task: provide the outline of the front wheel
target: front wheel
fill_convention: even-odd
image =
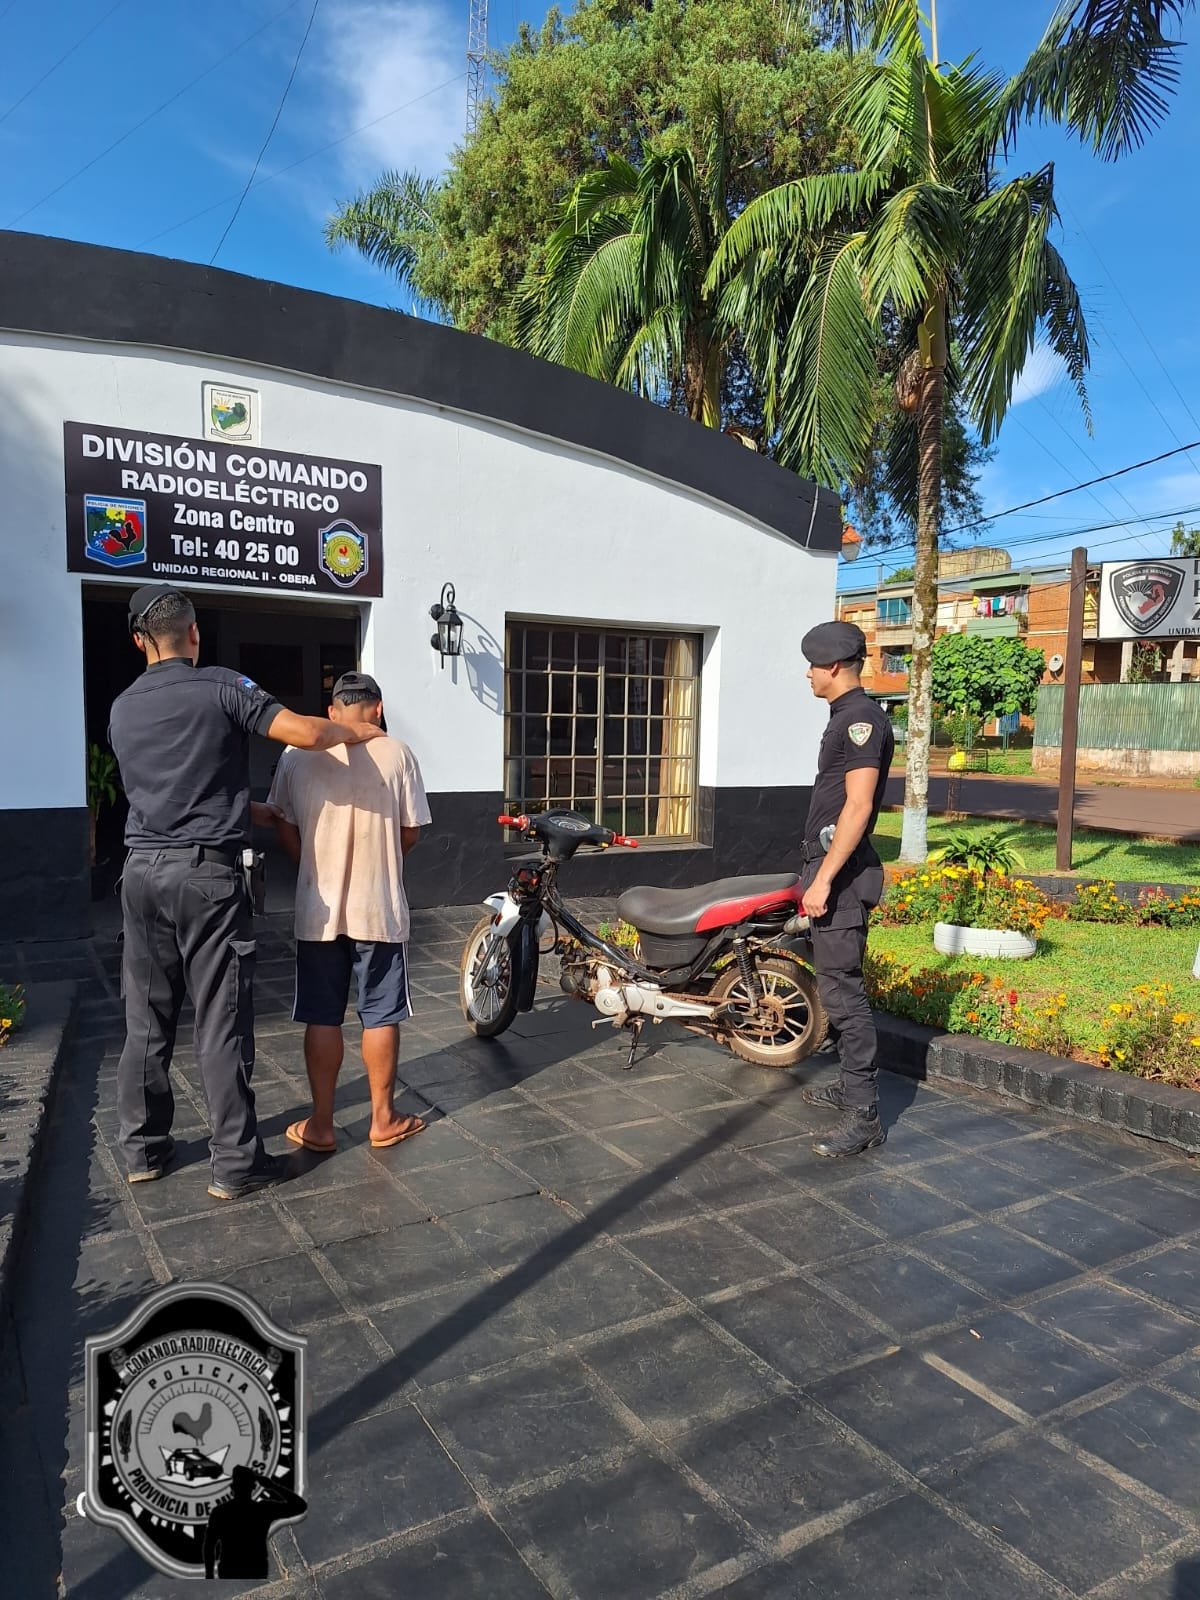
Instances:
[[[495,934],[494,919],[489,915],[479,921],[468,936],[460,965],[460,1004],[469,1029],[475,1036],[487,1039],[496,1037],[509,1027],[517,1013],[518,1003],[517,987],[514,981],[512,951],[509,939]]]
[[[789,1068],[816,1051],[824,1040],[827,1030],[827,1020],[812,972],[800,962],[787,956],[755,954],[752,958],[763,993],[757,1017],[751,1013],[751,1000],[736,963],[724,969],[709,992],[712,999],[727,1003],[722,1025],[722,1038],[737,1057],[757,1065],[774,1068]]]

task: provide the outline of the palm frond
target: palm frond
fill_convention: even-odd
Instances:
[[[933,292],[948,282],[962,249],[964,228],[960,194],[953,186],[924,182],[903,189],[885,202],[867,235],[862,262],[867,307],[873,316],[878,316],[887,300],[903,315],[922,313]]]
[[[863,302],[861,263],[866,236],[859,232],[828,241],[802,294],[788,335],[780,384],[779,459],[796,470],[832,486],[852,478],[859,472],[869,442],[876,363],[877,329]]]
[[[436,213],[441,184],[410,171],[400,172],[386,171],[375,185],[348,201],[341,203],[324,228],[325,241],[331,249],[354,247],[367,261],[394,274],[401,282],[411,285],[411,273],[417,258],[418,242],[436,232]]]
[[[925,56],[925,47],[921,32],[922,13],[916,0],[873,0],[869,7],[869,22],[872,46],[878,54],[892,56]]]
[[[958,325],[966,398],[985,445],[995,437],[1010,401],[1013,388],[1033,349],[1039,329],[1045,327],[1052,346],[1065,361],[1086,409],[1083,379],[1088,363],[1086,328],[1076,289],[1047,234],[1057,218],[1053,197],[1053,168],[1049,165],[1036,173],[1014,179],[974,206],[967,225],[967,247],[962,267]]]
[[[712,292],[742,267],[749,257],[761,251],[783,252],[802,242],[813,243],[838,222],[852,222],[888,188],[888,175],[878,170],[820,175],[782,184],[753,200],[734,221],[716,249],[706,281],[706,291]]]
[[[1106,160],[1114,160],[1141,144],[1166,116],[1170,97],[1179,82],[1179,41],[1166,38],[1164,23],[1177,22],[1194,7],[1194,0],[1067,0],[1055,14],[1036,50],[1005,91],[1004,109],[1007,134],[1010,138],[1022,122],[1046,118],[1066,125]]]

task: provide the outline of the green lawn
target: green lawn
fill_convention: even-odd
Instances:
[[[932,946],[932,926],[871,927],[871,950],[885,953],[906,964],[932,970],[975,972],[1005,977],[1025,1002],[1062,992],[1068,996],[1066,1020],[1071,1033],[1086,1050],[1099,1051],[1102,1022],[1110,1002],[1126,999],[1137,984],[1163,980],[1177,985],[1191,1004],[1200,1001],[1200,985],[1190,975],[1199,937],[1194,929],[1139,928],[1057,921],[1047,923],[1039,939],[1038,953],[1028,960],[984,960],[976,957],[954,958],[939,955]]]
[[[1126,835],[1081,829],[1075,834],[1073,854],[1075,876],[1156,883],[1200,884],[1200,846],[1159,842]],[[1021,854],[1024,872],[1041,875],[1055,872],[1055,829],[1043,824],[974,818],[951,822],[931,815],[928,826],[930,850],[944,846],[952,834],[964,833],[976,835],[999,830]],[[881,813],[873,839],[884,862],[898,859],[902,817],[900,812]]]

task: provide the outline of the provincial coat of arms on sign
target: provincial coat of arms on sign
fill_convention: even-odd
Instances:
[[[84,497],[85,553],[88,558],[114,568],[121,568],[145,563],[147,558],[146,543],[146,505],[143,499],[127,499],[86,493]]]
[[[856,746],[863,746],[871,736],[872,730],[872,724],[868,722],[858,722],[851,725],[848,730],[849,736]]]
[[[1124,566],[1109,574],[1110,595],[1121,618],[1136,634],[1145,635],[1153,632],[1157,624],[1170,613],[1182,589],[1184,578],[1183,567],[1150,561]]]
[[[158,1569],[177,1578],[269,1577],[267,1538],[273,1528],[299,1519],[305,1511],[304,1339],[279,1329],[246,1294],[222,1284],[173,1284],[149,1297],[118,1329],[86,1341],[87,1470],[80,1510],[92,1521],[115,1528]]]
[[[321,568],[339,587],[352,588],[368,572],[368,549],[366,537],[347,519],[341,518],[318,531],[319,563]]]

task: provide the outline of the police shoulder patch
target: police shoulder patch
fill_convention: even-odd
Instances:
[[[247,676],[240,677],[240,686],[247,691],[255,691],[258,687],[256,682]]]
[[[858,746],[862,746],[866,744],[872,734],[873,726],[870,722],[857,722],[849,726],[848,731],[850,739]]]

